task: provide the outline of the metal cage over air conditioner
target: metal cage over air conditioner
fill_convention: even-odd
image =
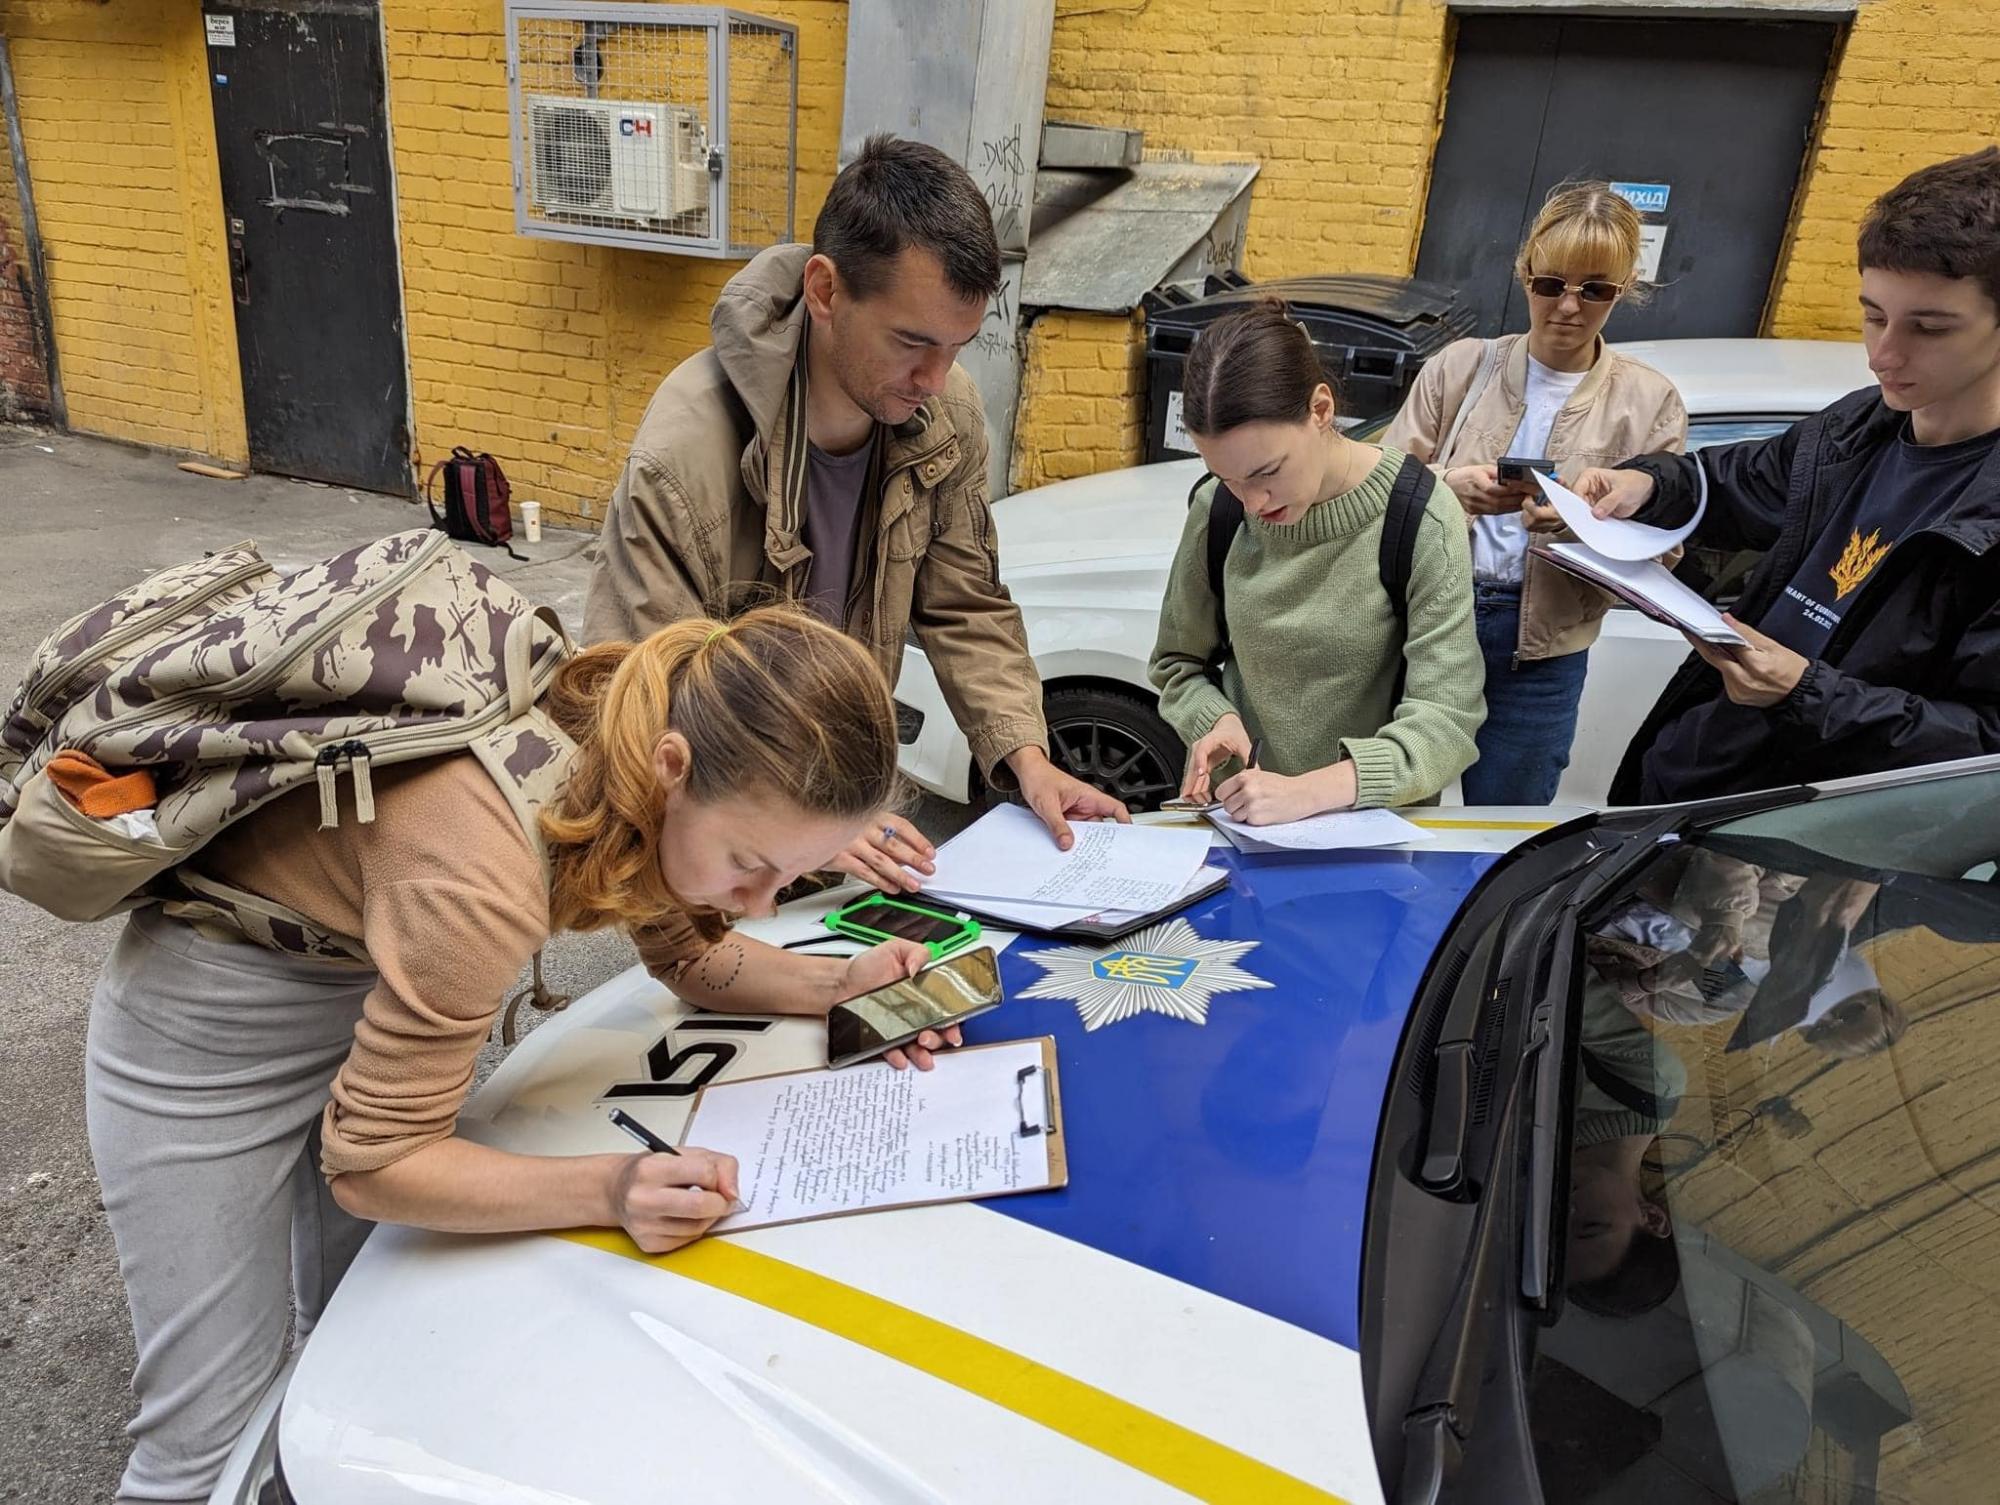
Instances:
[[[797,35],[795,26],[731,10],[674,4],[506,1],[506,18],[516,226],[524,235],[701,255],[742,256],[793,238],[797,100]]]

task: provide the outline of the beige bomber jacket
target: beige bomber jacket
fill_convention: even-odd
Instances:
[[[1413,453],[1439,473],[1456,466],[1491,463],[1506,455],[1526,409],[1527,336],[1500,336],[1487,380],[1479,386],[1479,370],[1489,342],[1478,338],[1457,341],[1428,362],[1381,442]],[[1555,419],[1546,448],[1563,481],[1572,482],[1584,469],[1618,464],[1641,455],[1685,450],[1688,417],[1678,391],[1665,376],[1642,362],[1609,349],[1600,338],[1592,366]],[[1612,600],[1606,593],[1531,555],[1525,566],[1517,657],[1522,660],[1560,657],[1588,649]],[[1473,404],[1447,455],[1437,453],[1465,402]]]

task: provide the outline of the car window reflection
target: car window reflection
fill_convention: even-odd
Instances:
[[[1980,821],[1964,822],[1963,851],[1937,853],[1925,873],[1862,863],[1873,819],[1888,850],[1904,845],[1919,796],[1868,795],[1881,809],[1824,842],[1781,833],[1785,814],[1669,847],[1586,918],[1561,1317],[1542,1335],[1529,1385],[1539,1463],[1549,1500],[1699,1502],[1989,1498],[2000,1452],[1984,1422],[2000,1399],[2000,1262],[2000,887],[1940,873],[1987,872]]]

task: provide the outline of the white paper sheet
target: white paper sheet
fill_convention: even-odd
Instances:
[[[972,907],[995,920],[1046,930],[1086,921],[1110,925],[1123,923],[1155,911],[1151,910],[1091,910],[1021,901],[994,900],[970,896],[931,893],[942,902]],[[1226,878],[1226,869],[1203,866],[1182,891],[1181,898],[1190,895],[1219,878]]]
[[[924,888],[939,895],[1032,902],[1093,912],[1109,908],[1149,912],[1176,898],[1205,861],[1208,841],[1199,831],[1097,822],[1072,822],[1075,840],[1070,852],[1061,852],[1037,817],[1023,807],[1003,804],[937,849],[935,871]]]
[[[933,1071],[897,1070],[880,1061],[841,1069],[723,1083],[705,1088],[685,1130],[684,1143],[736,1156],[746,1211],[722,1218],[713,1229],[728,1232],[865,1209],[982,1197],[1047,1186],[1049,1179],[1048,1137],[1018,1133],[1024,1112],[1029,1123],[1046,1127],[1046,1090],[1041,1081],[1042,1041],[1032,1040],[938,1054]],[[1038,1069],[1021,1091],[1019,1072],[1029,1065]]]
[[[1630,562],[1656,560],[1680,544],[1692,533],[1698,517],[1679,529],[1668,530],[1623,519],[1599,519],[1594,515],[1590,503],[1558,481],[1540,472],[1533,472],[1537,484],[1578,540],[1604,559]]]
[[[1317,851],[1382,847],[1429,840],[1428,833],[1389,810],[1371,809],[1323,814],[1292,822],[1259,826],[1242,823],[1217,810],[1208,817],[1241,851]]]
[[[1606,558],[1578,543],[1561,542],[1542,546],[1552,556],[1575,565],[1586,578],[1596,580],[1646,613],[1713,643],[1740,647],[1746,640],[1723,620],[1722,613],[1655,560],[1632,562]]]

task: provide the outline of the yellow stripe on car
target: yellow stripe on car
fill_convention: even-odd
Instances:
[[[1429,817],[1406,817],[1415,825],[1429,829],[1499,831],[1542,831],[1553,829],[1558,822],[1545,820],[1523,820],[1505,821],[1483,820],[1459,820]]]
[[[667,1255],[648,1255],[620,1231],[575,1230],[555,1236],[643,1263],[749,1301],[852,1342],[1002,1407],[1200,1499],[1254,1505],[1346,1505],[1339,1497],[1096,1387],[955,1327],[801,1267],[723,1239],[706,1239]]]

